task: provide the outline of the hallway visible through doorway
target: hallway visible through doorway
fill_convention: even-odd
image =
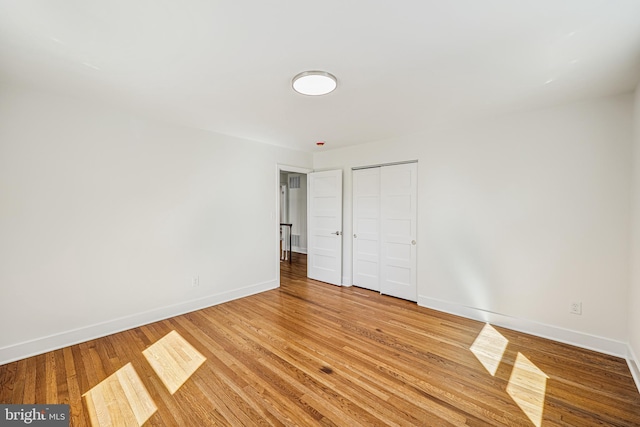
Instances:
[[[280,264],[280,274],[281,280],[289,280],[293,281],[300,280],[305,280],[307,276],[307,255],[295,252],[292,253],[291,263],[283,261]]]

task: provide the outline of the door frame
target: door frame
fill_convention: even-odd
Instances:
[[[277,163],[276,167],[275,192],[276,196],[275,203],[275,214],[273,218],[274,222],[275,237],[274,242],[274,258],[275,266],[277,287],[280,287],[280,252],[276,244],[280,239],[280,172],[290,172],[304,174],[306,175],[314,171],[313,169]]]

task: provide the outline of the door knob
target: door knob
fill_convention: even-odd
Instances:
[[[336,231],[336,232],[330,234],[334,234],[339,236],[340,234],[341,236],[341,232],[340,231]]]
[[[412,245],[416,245],[416,240],[412,240],[411,243]]]
[[[355,234],[352,236],[355,238],[357,238],[357,235]]]

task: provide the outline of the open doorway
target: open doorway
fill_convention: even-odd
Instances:
[[[281,238],[280,242],[281,261],[291,261],[292,257],[292,253],[302,254],[306,255],[307,251],[307,176],[304,174],[286,171],[281,171],[280,176],[280,229]]]
[[[279,277],[284,274],[292,278],[297,276],[306,277],[307,233],[307,174],[312,170],[290,166],[278,165],[278,190],[278,211],[277,215],[278,225],[277,241],[278,249],[278,265]]]

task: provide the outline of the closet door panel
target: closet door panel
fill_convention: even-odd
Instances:
[[[381,167],[380,172],[380,205],[381,239],[380,270],[380,292],[389,295],[417,302],[416,246],[417,202],[417,163]]]
[[[379,280],[380,266],[379,260],[380,256],[380,168],[353,170],[353,281],[353,285],[376,291],[380,290]]]

